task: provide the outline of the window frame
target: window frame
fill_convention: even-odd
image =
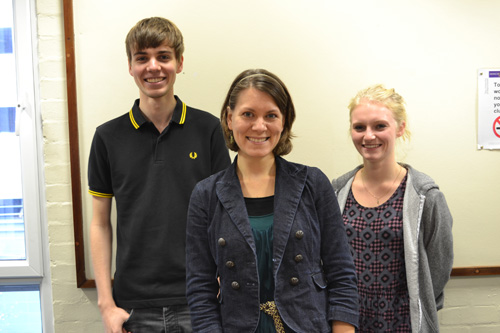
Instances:
[[[23,200],[26,253],[26,258],[22,260],[8,260],[0,261],[0,285],[38,285],[40,294],[42,332],[53,332],[54,328],[48,235],[47,218],[45,207],[45,194],[43,152],[43,141],[39,86],[38,63],[38,40],[37,27],[36,0],[11,0],[13,9],[13,50],[16,63],[18,105],[16,109],[16,131],[19,135],[21,151],[21,170],[23,181]]]
[[[33,21],[30,10],[30,0],[12,1],[14,15],[13,20],[13,51],[16,63],[18,102],[16,110],[16,134],[19,138],[20,146],[23,200],[26,258],[19,260],[0,260],[0,277],[4,278],[21,277],[43,277],[44,271],[42,261],[41,225],[40,184],[40,177],[39,172],[41,164],[37,137],[38,129],[42,128],[37,123],[38,108],[36,96],[35,81],[36,77],[34,53],[35,47],[33,37],[37,35],[33,33]]]

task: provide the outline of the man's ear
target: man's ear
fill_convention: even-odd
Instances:
[[[181,71],[182,73],[183,68],[183,64],[184,58],[182,55],[181,58],[178,62],[177,64],[177,68],[176,72],[178,75]]]

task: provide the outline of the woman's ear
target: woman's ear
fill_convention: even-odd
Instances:
[[[399,125],[398,131],[397,129],[397,133],[396,133],[398,138],[402,136],[403,136],[404,132],[405,132],[406,124],[404,121]]]

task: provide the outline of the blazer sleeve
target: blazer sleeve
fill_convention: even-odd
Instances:
[[[217,269],[210,246],[210,240],[208,234],[208,228],[210,219],[209,214],[210,209],[209,204],[209,195],[198,183],[192,193],[188,210],[186,237],[186,295],[191,314],[191,320],[194,332],[222,332],[221,320],[219,303],[217,297],[219,289],[219,285],[217,279]]]
[[[328,283],[329,298],[328,321],[344,321],[357,327],[359,318],[357,283],[356,274],[352,256],[350,252],[345,229],[341,213],[332,187],[329,180],[323,173],[319,171],[316,176],[316,184],[314,185],[316,189],[315,204],[320,223],[321,233],[321,256],[323,263],[323,267]]]
[[[452,224],[453,220],[444,196],[442,192],[435,188],[427,193],[422,216],[422,220],[424,225],[424,244],[427,255],[436,303],[438,311],[443,307],[444,296],[443,292],[444,288],[450,277],[453,263],[453,247]]]

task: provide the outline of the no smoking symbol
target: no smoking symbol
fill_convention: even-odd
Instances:
[[[496,118],[496,119],[493,124],[493,131],[496,136],[500,138],[500,117]]]

